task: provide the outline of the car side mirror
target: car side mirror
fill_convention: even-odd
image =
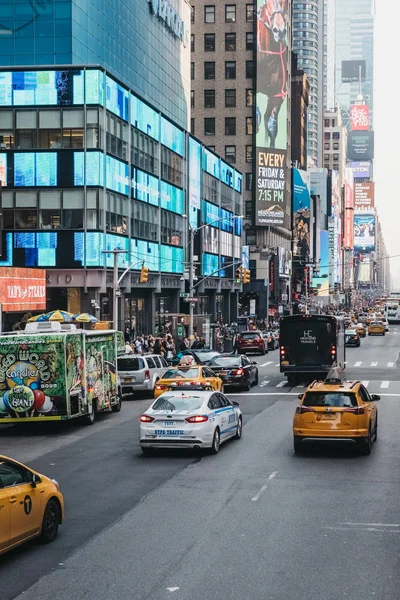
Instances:
[[[303,396],[303,394],[299,394],[298,397],[299,400],[302,400]]]
[[[239,402],[235,401],[232,401],[232,405],[235,406],[239,407],[237,406],[239,406]]]
[[[36,488],[37,484],[40,483],[41,483],[41,479],[39,475],[33,472],[31,482],[31,486],[32,488]]]
[[[374,394],[371,396],[372,400],[373,401],[378,401],[382,398],[378,395]]]
[[[252,361],[253,366],[254,365],[257,365],[257,362],[256,361]]]

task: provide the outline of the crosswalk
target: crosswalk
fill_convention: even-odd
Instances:
[[[357,361],[353,363],[346,361],[345,363],[347,368],[353,367],[358,368],[362,367],[367,368],[371,367],[380,368],[393,368],[397,365],[396,364],[395,362],[388,361],[390,362],[384,362],[380,363],[375,361],[369,362],[371,361]]]
[[[396,391],[400,392],[400,381],[394,381],[384,380],[380,381],[374,380],[362,380],[361,382],[367,389],[373,387],[374,390],[378,389],[387,390],[391,389],[396,388]],[[259,382],[258,387],[263,388],[291,388],[291,387],[286,379],[275,378],[274,381],[265,379]],[[303,389],[307,388],[310,382],[303,382],[296,385],[293,389]]]

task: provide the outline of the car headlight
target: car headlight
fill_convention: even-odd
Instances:
[[[59,484],[55,479],[51,479],[52,482],[56,487],[59,492],[60,488]]]

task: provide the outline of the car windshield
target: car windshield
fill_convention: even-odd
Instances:
[[[335,407],[352,407],[357,406],[357,400],[355,394],[350,392],[327,392],[323,393],[319,392],[307,392],[303,400],[303,406],[314,407],[320,406]]]
[[[219,356],[219,353],[215,351],[207,351],[203,352],[193,352],[193,353],[199,361],[204,362],[210,361],[213,357],[218,356]]]
[[[350,329],[351,330],[346,330],[345,333],[347,335],[355,335],[355,331]]]
[[[260,333],[250,332],[245,332],[241,334],[241,338],[247,340],[257,339],[260,337],[259,334]]]
[[[371,326],[378,326],[383,325],[379,322],[373,322],[372,321]]]
[[[167,379],[194,378],[199,378],[199,368],[190,366],[180,366],[176,369],[168,369],[163,376],[162,379]]]
[[[144,362],[142,358],[136,357],[128,358],[119,358],[117,363],[119,371],[136,371],[140,370],[144,368]]]
[[[240,357],[228,356],[218,356],[213,359],[210,364],[211,367],[215,366],[220,367],[228,368],[240,366],[241,362],[241,361]]]
[[[151,410],[168,411],[178,411],[183,410],[192,411],[199,410],[203,403],[203,398],[198,397],[194,396],[174,395],[163,394],[163,395],[159,397],[153,405]]]

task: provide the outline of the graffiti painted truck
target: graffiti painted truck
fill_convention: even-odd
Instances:
[[[114,331],[93,331],[78,329],[74,326],[51,323],[29,323],[25,331],[0,335],[0,423],[18,423],[29,421],[67,420],[83,417],[88,425],[94,423],[96,412],[110,410],[118,413],[121,408],[121,403],[116,366],[118,353],[125,348],[122,333]]]

